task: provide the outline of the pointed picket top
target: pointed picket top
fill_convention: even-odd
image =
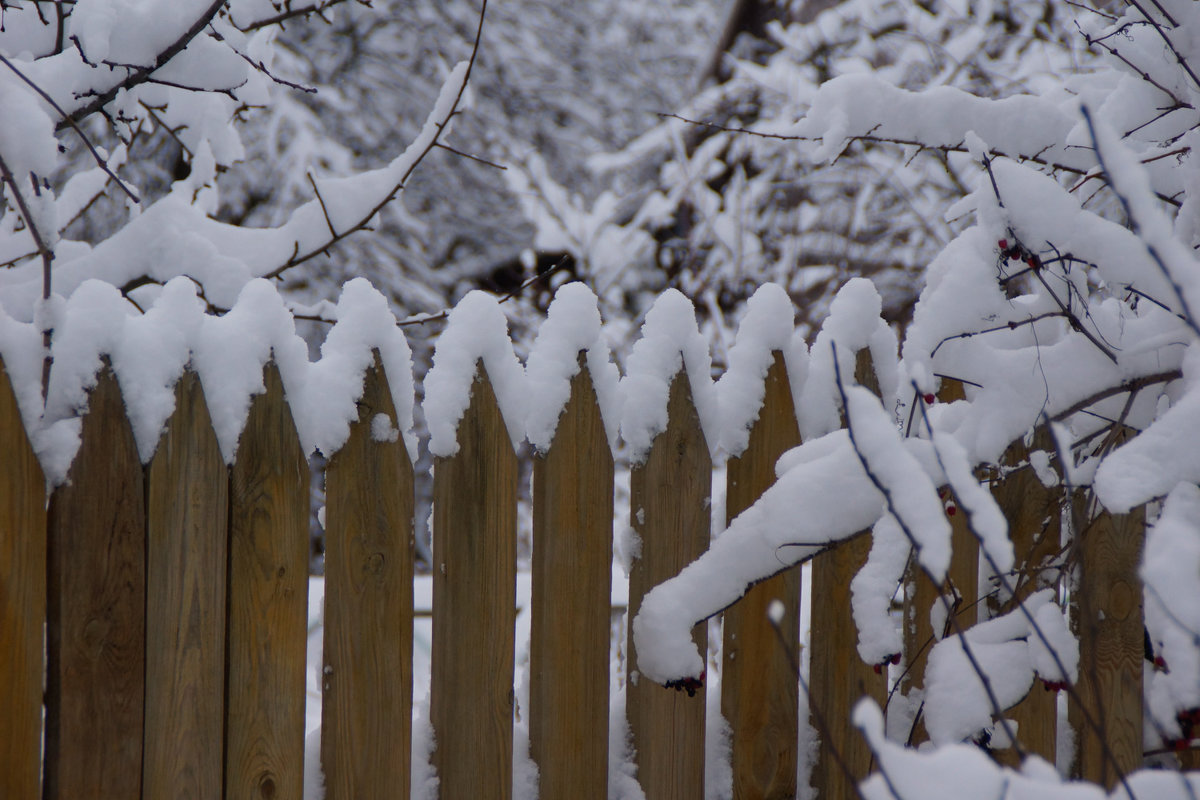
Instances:
[[[809,353],[801,333],[795,330],[794,322],[795,310],[791,299],[779,284],[768,283],[760,287],[748,301],[745,315],[738,327],[733,347],[729,351],[727,370],[715,384],[721,416],[721,431],[720,446],[731,457],[740,456],[749,445],[751,431],[760,414],[766,395],[766,377],[774,361],[774,352],[782,352],[793,401],[798,417],[801,391],[807,373]]]
[[[621,382],[622,404],[621,434],[630,448],[631,463],[637,465],[645,460],[656,436],[667,429],[669,393],[672,380],[681,369],[687,372],[692,397],[710,453],[719,444],[719,417],[716,392],[711,377],[711,356],[706,339],[698,330],[693,303],[676,289],[669,289],[657,299],[647,314],[642,329],[642,337],[634,346],[627,364],[627,374]]]
[[[79,447],[80,418],[88,406],[88,392],[95,387],[106,358],[119,383],[140,458],[145,464],[153,454],[166,423],[175,408],[174,385],[189,360],[190,348],[204,317],[192,281],[180,277],[164,286],[155,304],[142,315],[112,285],[94,280],[83,282],[69,298],[61,303],[54,316],[53,361],[44,413],[33,436],[50,485],[62,484]]]
[[[527,361],[526,376],[529,408],[525,423],[526,437],[539,452],[548,451],[554,438],[560,418],[570,398],[571,381],[580,371],[579,353],[585,352],[587,368],[590,374],[610,448],[616,449],[620,409],[619,374],[601,332],[601,320],[595,295],[584,283],[572,282],[559,288],[548,310],[547,318],[541,326]]]
[[[374,353],[378,352],[392,397],[396,418],[377,415],[372,421],[373,434],[379,439],[402,434],[410,460],[416,462],[417,442],[413,427],[414,394],[411,350],[384,297],[366,279],[356,278],[345,284],[334,312],[337,321],[322,344],[320,360],[310,365],[302,402],[290,399],[306,451],[316,448],[329,458],[349,440],[351,424],[358,420],[357,402],[363,397],[365,374],[375,363]]]
[[[457,428],[469,406],[478,363],[482,361],[515,450],[524,437],[525,372],[515,354],[507,330],[507,321],[495,298],[483,291],[475,290],[463,297],[452,311],[435,348],[432,367],[426,377],[423,407],[430,436],[430,452],[437,457],[450,457],[458,452]]]
[[[833,300],[829,313],[811,349],[807,379],[797,401],[800,412],[801,434],[807,442],[842,427],[839,395],[835,380],[832,343],[836,343],[841,373],[847,377],[856,373],[856,355],[860,350],[869,349],[879,385],[879,394],[885,408],[891,408],[897,394],[899,375],[897,335],[881,317],[882,301],[874,285],[866,278],[853,278],[844,285]]]

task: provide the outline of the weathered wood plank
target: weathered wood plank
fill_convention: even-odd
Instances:
[[[226,797],[268,800],[296,800],[302,796],[305,713],[305,673],[307,622],[309,471],[276,367],[270,364],[263,373],[267,392],[254,397],[230,475],[229,575],[227,656]]]
[[[433,528],[435,564],[430,718],[437,742],[432,761],[440,781],[441,800],[474,800],[481,797],[504,799],[511,796],[512,783],[517,461],[485,367],[479,363],[471,394],[471,402],[457,429],[458,453],[435,460]]]
[[[396,413],[384,370],[376,353],[375,365],[364,375],[364,390],[349,440],[330,460],[325,473],[325,612],[321,757],[328,800],[386,797],[407,791],[410,781],[412,695],[413,541],[413,470],[403,439],[379,440],[372,435],[372,420],[382,413],[395,429]]]
[[[219,797],[223,787],[223,753],[228,494],[228,475],[212,425],[200,382],[195,373],[186,372],[175,387],[175,410],[146,472],[147,563],[145,756],[143,782],[145,800]]]
[[[550,449],[533,460],[533,536],[529,722],[531,755],[539,768],[539,796],[544,800],[603,800],[607,797],[610,611],[614,464],[591,378],[581,354],[579,373],[571,380],[571,399],[560,417]]]
[[[721,687],[721,708],[732,734],[733,797],[737,800],[786,800],[795,796],[798,752],[798,678],[795,667],[799,662],[799,623],[801,572],[797,566],[751,588],[742,599],[724,612]],[[745,451],[727,461],[726,521],[730,521],[749,506],[775,481],[775,464],[781,454],[801,442],[783,354],[777,352],[765,378],[766,394]],[[780,625],[783,643],[766,614],[775,600],[783,604],[784,612]]]
[[[4,453],[4,468],[0,470],[0,655],[0,735],[0,797],[31,800],[41,797],[42,717],[44,659],[44,624],[46,617],[46,499],[43,473],[27,437],[9,378],[0,358],[0,453]]]
[[[1040,450],[1053,452],[1055,448],[1051,435],[1043,428],[1038,428],[1028,448],[1021,440],[1011,445],[1001,462],[1004,466],[1015,469],[996,481],[992,486],[993,495],[1009,523],[1009,533],[1014,549],[1016,575],[1006,577],[1015,594],[1005,602],[990,604],[993,615],[1008,613],[1045,584],[1040,576],[1046,564],[1061,549],[1061,516],[1063,511],[1064,493],[1061,485],[1046,487],[1029,464],[1030,452]],[[1057,699],[1054,692],[1048,692],[1035,682],[1035,686],[1023,700],[1004,715],[1017,723],[1017,737],[1023,749],[1054,763],[1057,744]],[[1018,766],[1020,760],[1016,748],[995,751],[996,758],[1007,765]]]
[[[145,659],[145,505],[143,472],[117,380],[106,366],[90,394],[88,414],[82,419],[81,444],[65,483],[51,496],[48,525],[47,692],[44,790],[47,800],[86,798],[136,800],[141,796]]]
[[[1074,596],[1073,621],[1080,648],[1079,679],[1067,709],[1076,738],[1076,760],[1073,771],[1077,777],[1112,788],[1122,776],[1141,768],[1143,757],[1143,661],[1144,647],[1143,594],[1138,569],[1145,533],[1145,508],[1140,506],[1125,516],[1099,512],[1075,543],[1080,573]],[[1098,732],[1084,722],[1082,705],[1098,725],[1107,744],[1108,754]]]
[[[703,553],[710,541],[711,459],[684,370],[675,375],[670,388],[667,429],[655,439],[645,463],[634,467],[631,476],[631,524],[642,545],[630,571],[628,620],[636,617],[645,594],[658,584],[670,578]],[[627,641],[630,667],[627,690],[627,711],[638,767],[638,779],[648,800],[687,800],[704,796],[705,692],[703,686],[692,696],[675,689],[668,689],[640,677],[636,670],[636,652],[631,631]],[[702,653],[707,651],[707,623],[695,627],[693,637]]]
[[[865,563],[871,547],[870,536],[859,535],[815,557],[812,563],[809,690],[811,712],[817,729],[825,728],[810,782],[819,798],[852,797],[856,791],[855,783],[868,776],[874,759],[864,737],[851,723],[852,709],[863,696],[873,697],[882,708],[886,693],[886,669],[876,673],[874,666],[864,663],[857,653],[857,628],[852,615],[850,586],[853,578]],[[879,387],[868,349],[857,354],[855,380],[879,395]]]

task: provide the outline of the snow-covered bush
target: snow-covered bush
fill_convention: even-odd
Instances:
[[[901,531],[920,566],[938,583],[944,574],[948,536],[927,510],[941,506],[935,487],[949,486],[967,514],[998,592],[1005,593],[1014,555],[994,502],[972,474],[975,467],[999,464],[1009,447],[1043,425],[1053,434],[1054,450],[1034,454],[1029,467],[1084,499],[1063,510],[1075,537],[1102,511],[1118,514],[1149,504],[1151,521],[1143,569],[1149,647],[1191,667],[1200,645],[1192,613],[1200,584],[1193,557],[1200,528],[1192,507],[1200,472],[1196,381],[1200,327],[1200,226],[1194,146],[1199,125],[1200,6],[1185,0],[1089,10],[1076,4],[932,3],[906,7],[905,25],[978,16],[1033,35],[1005,41],[1035,47],[1019,56],[976,26],[973,46],[912,92],[909,72],[869,59],[816,87],[798,71],[752,70],[793,99],[787,110],[751,127],[783,138],[771,144],[786,161],[772,171],[772,183],[809,181],[801,165],[815,163],[846,184],[889,143],[900,148],[919,189],[894,213],[864,197],[858,211],[884,235],[857,242],[865,251],[876,245],[923,272],[920,293],[903,341],[895,388],[879,401],[848,384],[854,358],[897,282],[881,279],[873,302],[854,283],[842,290],[812,350],[804,396],[844,410],[849,430],[834,430],[836,414],[801,407],[806,443],[780,460],[778,483],[734,522],[708,553],[648,595],[634,626],[641,673],[663,683],[698,675],[704,661],[689,640],[691,627],[734,601],[754,582],[778,571],[780,553],[797,562],[863,530]],[[975,736],[1027,692],[1035,672],[1054,684],[1073,681],[1074,641],[1036,593],[1017,612],[936,647],[927,674],[930,731],[938,744]],[[937,796],[946,790],[933,756],[905,755],[884,741],[874,710],[857,715],[887,775],[866,785],[868,796]],[[1188,734],[1180,725],[1200,697],[1200,672],[1186,668],[1148,676],[1147,748]],[[953,796],[1057,796],[1057,779],[1035,790],[987,762],[957,765],[972,777]],[[811,25],[775,31],[791,48],[838,27],[858,4],[832,8]],[[986,82],[952,80],[969,53],[998,55]],[[916,229],[914,219],[935,220],[944,237],[911,238],[906,249],[887,237]],[[1050,586],[1069,587],[1076,548],[1066,547],[1050,575]],[[963,401],[930,404],[941,383],[952,378],[967,386]],[[1174,778],[1144,796],[1190,797],[1195,789]],[[750,149],[765,147],[752,134],[724,132],[730,149],[739,135]],[[893,580],[877,590],[890,597],[904,564],[879,572]],[[712,196],[712,213],[728,207],[729,192]],[[990,681],[964,679],[964,670],[982,671]],[[850,28],[851,41],[872,39],[860,28]],[[1074,45],[1060,21],[1070,15]],[[797,245],[780,270],[797,264]],[[934,191],[949,174],[957,185]],[[832,201],[814,214],[837,213]]]

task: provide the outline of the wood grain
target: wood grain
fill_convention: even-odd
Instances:
[[[352,425],[348,442],[330,459],[325,472],[325,612],[321,756],[327,800],[388,797],[409,786],[411,752],[413,597],[413,470],[402,436],[392,441],[377,441],[372,435],[372,419],[383,413],[394,428],[397,416],[384,370],[376,352],[374,366],[366,371],[362,396],[358,403],[358,421]]]
[[[473,800],[484,797],[502,800],[511,796],[512,785],[517,461],[485,367],[480,363],[473,383],[470,406],[457,427],[458,453],[435,460],[433,536],[434,566],[430,717],[437,743],[432,760],[440,781],[440,800]]]
[[[684,371],[677,372],[670,386],[667,429],[655,439],[645,463],[634,467],[631,476],[631,524],[641,543],[641,552],[631,567],[629,581],[629,620],[635,618],[646,592],[673,576],[703,553],[710,541],[711,459]],[[702,687],[694,696],[641,679],[636,669],[636,650],[630,633],[628,642],[629,668],[626,704],[638,768],[638,779],[648,800],[688,800],[704,797],[705,691]],[[701,653],[707,653],[707,622],[696,626],[692,635]]]
[[[1142,767],[1143,737],[1143,594],[1138,569],[1145,533],[1145,508],[1140,506],[1128,514],[1116,515],[1103,512],[1097,514],[1075,544],[1080,567],[1072,620],[1079,639],[1080,657],[1076,696],[1068,704],[1068,715],[1076,736],[1076,761],[1073,771],[1076,776],[1112,789],[1120,778]],[[1099,725],[1112,757],[1105,753],[1100,735],[1085,723],[1081,703]],[[1081,505],[1086,501],[1080,496],[1075,502]]]
[[[794,664],[799,664],[799,621],[801,573],[799,565],[751,588],[742,599],[724,612],[721,684],[721,711],[732,733],[733,800],[786,800],[795,796],[798,752],[798,678]],[[746,450],[727,461],[726,522],[750,506],[775,482],[775,464],[781,454],[801,443],[792,395],[782,354],[776,352],[765,379],[765,396],[759,415],[752,428]],[[782,643],[768,617],[768,608],[777,601],[783,604]]]
[[[88,413],[82,420],[81,445],[64,484],[51,496],[48,525],[47,692],[44,790],[47,800],[94,798],[98,800],[137,800],[141,795],[145,650],[145,520],[143,472],[118,384],[110,369],[104,368],[90,394]]]
[[[4,467],[0,472],[0,655],[0,735],[0,797],[16,800],[32,800],[41,796],[41,772],[44,633],[46,614],[46,497],[44,476],[26,434],[4,363],[0,358],[0,453],[4,454]]]
[[[186,372],[175,386],[175,409],[146,472],[147,524],[146,688],[144,790],[145,800],[219,797],[222,790],[228,498],[228,475],[211,422],[200,381],[194,373]]]
[[[822,737],[811,779],[817,798],[852,797],[856,792],[855,784],[869,774],[874,759],[863,735],[851,724],[852,709],[863,696],[872,697],[882,707],[886,692],[886,670],[876,673],[873,666],[862,661],[857,652],[858,635],[852,612],[850,583],[865,563],[871,547],[871,537],[859,535],[816,556],[812,562],[810,649],[810,712],[816,729],[826,728],[828,735]],[[878,395],[880,390],[868,349],[857,354],[855,377],[857,382]],[[846,498],[847,503],[857,498]]]
[[[1043,427],[1035,432],[1029,447],[1019,440],[1010,446],[1002,460],[1006,474],[993,482],[992,492],[1009,524],[1009,536],[1014,548],[1016,574],[1006,578],[1014,590],[1013,596],[1002,603],[991,602],[988,607],[993,616],[1010,612],[1033,593],[1048,584],[1043,572],[1046,565],[1061,549],[1061,519],[1065,495],[1061,486],[1046,487],[1029,465],[1030,452],[1040,450],[1054,453],[1055,445],[1051,436]],[[1055,763],[1057,742],[1057,699],[1054,692],[1046,692],[1036,679],[1033,690],[1021,701],[1004,715],[1018,724],[1018,741],[1025,751],[1038,755],[1051,763]],[[1016,749],[994,751],[996,759],[1009,766],[1019,766],[1020,759]]]
[[[307,625],[309,470],[276,367],[271,363],[264,371],[265,393],[254,397],[230,475],[227,673],[228,677],[225,797],[252,800],[297,800],[302,796],[305,716],[305,676]]]
[[[539,797],[543,800],[603,800],[607,798],[610,617],[614,464],[593,384],[581,353],[579,373],[571,380],[571,397],[558,422],[550,450],[535,457],[533,468],[533,536],[529,722],[531,754],[539,769]]]

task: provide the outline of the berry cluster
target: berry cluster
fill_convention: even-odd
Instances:
[[[1041,268],[1042,264],[1040,258],[1035,254],[1030,252],[1022,245],[1018,242],[1014,242],[1011,246],[1006,239],[999,239],[997,243],[1001,256],[1008,261],[1016,261],[1025,263],[1031,270],[1037,270]]]
[[[884,668],[890,665],[898,665],[901,660],[901,656],[899,653],[895,653],[886,657],[883,661],[877,664],[873,665],[873,669],[876,674],[882,674]]]
[[[666,688],[672,688],[678,691],[686,691],[689,697],[694,697],[697,691],[703,687],[706,673],[707,672],[703,671],[698,677],[687,677],[680,679],[669,681],[665,684]]]

